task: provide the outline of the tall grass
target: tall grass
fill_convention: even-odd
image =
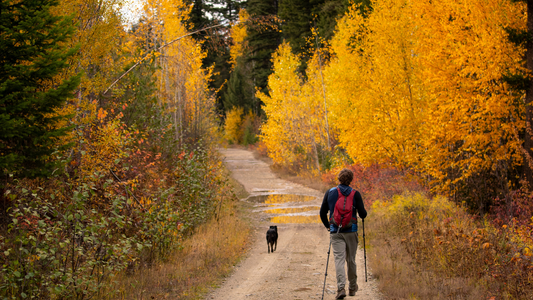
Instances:
[[[392,201],[384,202],[376,201],[372,207],[372,218],[367,221],[371,247],[369,261],[374,273],[379,278],[380,289],[391,298],[431,299],[529,299],[533,293],[533,262],[530,249],[533,245],[531,240],[522,239],[509,227],[496,228],[490,222],[470,215],[462,208],[441,197],[431,199],[421,194],[395,196]]]

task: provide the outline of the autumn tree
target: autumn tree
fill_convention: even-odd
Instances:
[[[389,1],[375,2],[374,12],[366,19],[355,5],[338,23],[338,31],[331,42],[334,58],[325,71],[332,125],[339,133],[339,142],[355,160],[366,164],[376,162],[390,161],[398,166],[407,166],[416,162],[421,143],[420,139],[426,112],[427,98],[424,96],[417,65],[417,57],[411,55],[414,36],[410,16],[402,11],[402,3],[394,4]]]
[[[513,74],[527,74],[521,59],[525,53],[524,42],[516,42],[525,30],[525,5],[508,1],[408,1],[380,0],[373,1],[371,10],[363,9],[363,5],[352,5],[347,14],[338,21],[336,33],[329,43],[330,60],[324,62],[323,77],[324,105],[308,109],[307,116],[322,116],[329,121],[332,136],[339,142],[336,148],[346,152],[354,162],[367,165],[374,163],[389,164],[401,169],[413,170],[423,175],[434,191],[444,193],[469,204],[471,208],[486,212],[491,199],[497,196],[508,197],[511,190],[518,187],[519,170],[524,164],[523,155],[524,132],[530,131],[524,124],[527,117],[523,91],[512,84]],[[310,66],[306,73],[310,77],[304,82],[286,80],[284,84],[269,85],[274,102],[265,97],[265,111],[276,111],[286,106],[290,109],[287,115],[295,116],[309,103],[313,103],[311,95],[316,95],[320,84],[312,81],[314,67]],[[303,127],[291,128],[286,121],[278,121],[279,125],[265,126],[280,133],[268,135],[274,139],[282,139],[277,146],[267,143],[274,153],[279,153],[284,143],[297,144],[301,152],[310,142],[286,138],[283,131],[290,130],[300,132]],[[300,106],[293,112],[288,96],[278,97],[277,94],[299,93]],[[283,68],[275,68],[276,80],[282,80],[289,69],[287,65]],[[293,163],[293,156],[276,155],[280,163]],[[313,138],[318,147],[321,141],[316,133]],[[314,91],[305,94],[305,86]],[[305,150],[308,155],[313,151]]]
[[[77,48],[67,48],[66,43],[74,33],[71,19],[52,15],[51,10],[60,3],[56,0],[41,0],[23,1],[1,0],[0,5],[0,156],[0,171],[4,179],[7,174],[13,174],[18,177],[31,177],[48,175],[53,172],[52,166],[56,163],[51,156],[54,151],[64,148],[58,141],[70,129],[60,123],[68,116],[61,114],[55,112],[62,107],[67,99],[73,97],[80,80],[79,76],[69,76],[59,80],[55,77],[66,68],[68,59],[76,53]]]
[[[429,116],[428,125],[430,129],[426,142],[428,153],[424,159],[428,166],[427,172],[435,179],[434,186],[482,211],[487,211],[490,199],[496,196],[507,197],[512,189],[518,188],[517,169],[524,163],[520,149],[522,141],[519,134],[524,128],[524,110],[523,93],[518,93],[509,86],[504,77],[509,73],[521,73],[524,67],[520,62],[524,52],[523,48],[509,41],[506,27],[524,28],[523,7],[507,2],[503,6],[501,1],[483,1],[437,2],[421,1],[413,5],[413,9],[423,17],[418,20],[418,43],[415,51],[420,54],[426,89],[430,96]],[[454,39],[444,38],[451,35]]]
[[[273,59],[273,67],[274,73],[269,76],[268,81],[268,86],[271,91],[270,96],[258,91],[258,96],[264,104],[263,109],[267,117],[267,121],[262,126],[261,140],[265,143],[268,149],[269,155],[273,160],[275,164],[282,165],[289,165],[297,162],[297,158],[298,154],[296,150],[299,147],[304,146],[301,139],[300,122],[304,112],[298,109],[301,92],[301,80],[298,74],[299,60],[298,56],[292,53],[291,47],[287,43],[283,43],[274,54]]]
[[[172,120],[172,127],[178,148],[188,145],[196,145],[202,137],[210,136],[213,129],[213,115],[215,104],[215,99],[209,92],[208,81],[213,72],[211,68],[203,69],[203,61],[206,54],[194,38],[188,34],[188,6],[184,3],[177,3],[167,0],[151,0],[146,8],[147,26],[152,26],[153,39],[158,41],[153,47],[152,52],[155,56],[158,69],[155,74],[158,89],[157,98],[160,105]]]

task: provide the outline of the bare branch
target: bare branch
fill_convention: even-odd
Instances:
[[[195,34],[199,32],[218,27],[223,26],[223,24],[219,24],[217,25],[216,25],[200,29],[195,31],[179,37],[161,46],[154,51],[158,51],[164,48],[185,37]],[[152,55],[153,55],[153,51],[152,53],[148,54],[141,59],[141,60],[136,63],[129,69],[124,73],[117,79],[104,91],[104,95],[118,82],[136,67],[145,60]]]

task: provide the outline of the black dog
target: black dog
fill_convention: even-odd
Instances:
[[[268,253],[273,252],[276,250],[277,246],[278,233],[277,232],[277,226],[270,226],[266,234],[267,244],[268,249]]]

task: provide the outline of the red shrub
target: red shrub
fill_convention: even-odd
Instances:
[[[365,206],[369,207],[375,200],[387,200],[397,194],[401,194],[408,191],[413,192],[423,192],[425,189],[411,172],[401,171],[393,167],[376,164],[366,167],[359,165],[350,165],[345,167],[354,172],[354,177],[351,186],[356,189],[362,194]],[[336,168],[322,175],[322,180],[327,184],[333,186],[338,184],[337,176],[341,168]]]

